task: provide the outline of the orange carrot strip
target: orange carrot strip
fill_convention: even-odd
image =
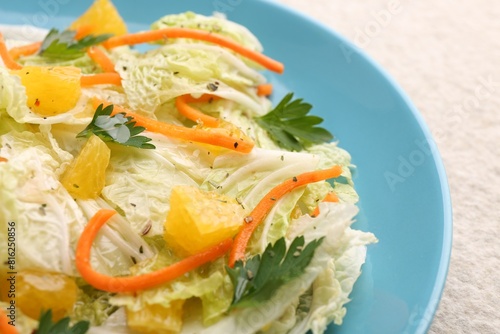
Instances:
[[[87,53],[91,59],[101,67],[104,72],[109,73],[117,73],[115,69],[115,65],[105,52],[101,49],[97,47],[90,47],[87,51]]]
[[[79,40],[91,34],[94,29],[94,26],[92,25],[82,25],[76,29],[76,33],[74,38],[77,40]]]
[[[126,34],[124,35],[112,37],[102,44],[107,48],[111,48],[123,45],[133,45],[143,43],[152,42],[169,38],[186,38],[200,40],[216,44],[229,49],[241,55],[258,63],[264,67],[274,72],[281,73],[284,71],[284,65],[277,61],[260,53],[247,48],[223,36],[207,31],[185,28],[171,27],[173,28],[167,28],[143,32]]]
[[[202,252],[186,258],[176,263],[153,272],[136,276],[116,277],[101,274],[93,270],[90,262],[91,250],[93,242],[102,226],[116,213],[114,210],[101,209],[90,220],[82,233],[77,245],[76,256],[76,267],[84,279],[91,285],[97,289],[112,292],[133,292],[152,288],[167,282],[181,276],[190,271],[204,264],[212,261],[224,255],[230,248],[232,244],[232,238],[227,239],[216,245]]]
[[[18,334],[18,333],[17,329],[13,326],[9,324],[9,321],[11,321],[7,316],[4,311],[4,309],[0,309],[0,333],[5,334]]]
[[[267,84],[262,84],[258,86],[257,87],[257,95],[262,96],[268,96],[272,94],[273,90],[273,85],[269,83]]]
[[[0,56],[2,59],[6,67],[12,70],[18,70],[22,68],[22,66],[15,61],[11,56],[8,50],[2,33],[0,33]]]
[[[185,96],[184,94],[184,98],[187,104],[188,103],[210,103],[213,101],[215,101],[221,99],[221,97],[215,95],[207,94],[202,94],[199,98],[195,98],[191,95],[190,94],[186,94]]]
[[[190,94],[186,95],[180,96],[176,98],[175,104],[179,112],[187,118],[191,120],[196,122],[200,122],[204,125],[208,127],[219,127],[219,119],[205,114],[193,107],[188,104],[188,101],[194,100],[189,98]]]
[[[86,87],[95,85],[104,84],[111,84],[119,86],[121,85],[121,78],[119,74],[117,73],[111,73],[107,72],[109,73],[101,73],[90,75],[82,75],[81,80],[80,78],[81,85],[82,87]]]
[[[331,192],[329,192],[325,197],[323,200],[323,202],[339,202],[339,198],[338,197],[335,193]],[[311,217],[317,217],[320,213],[320,211],[319,206],[317,206],[311,215]]]
[[[16,60],[22,56],[27,56],[37,53],[40,48],[42,44],[42,42],[35,42],[33,43],[21,46],[10,48],[9,53],[12,58],[12,59]]]
[[[339,166],[335,166],[328,169],[304,173],[293,178],[289,179],[278,185],[266,194],[249,215],[245,219],[245,224],[236,236],[230,255],[229,262],[229,266],[233,267],[235,262],[244,258],[247,245],[255,229],[259,226],[278,199],[293,190],[304,185],[340,176],[342,172],[342,168]]]
[[[120,106],[114,105],[113,114],[124,113],[129,117],[133,118],[137,125],[145,128],[149,131],[158,133],[168,137],[212,145],[222,147],[243,153],[248,153],[253,149],[254,143],[241,138],[233,137],[220,131],[219,132],[206,130],[195,128],[189,128],[157,121],[137,114]],[[111,103],[94,98],[93,99],[93,107],[96,108],[101,104],[108,107]]]
[[[8,159],[5,158],[0,156],[0,162],[8,162]]]

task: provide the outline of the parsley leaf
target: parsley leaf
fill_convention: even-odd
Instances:
[[[39,326],[35,333],[38,334],[85,334],[89,330],[90,324],[88,321],[81,321],[77,323],[73,326],[69,328],[70,322],[70,318],[66,317],[55,323],[52,322],[52,310],[48,309],[50,310],[41,313],[39,320]]]
[[[139,133],[143,132],[146,128],[139,126],[135,126],[136,123],[132,117],[128,117],[123,113],[119,113],[111,116],[114,107],[112,104],[104,108],[102,103],[97,108],[92,120],[88,126],[81,132],[76,137],[89,137],[93,134],[98,135],[104,142],[113,142],[121,144],[125,146],[129,146],[146,149],[153,149],[156,147],[149,143],[152,139],[144,136],[138,136]]]
[[[53,59],[72,60],[83,56],[88,47],[99,44],[103,42],[112,36],[111,34],[104,34],[95,36],[91,35],[86,36],[79,40],[75,40],[76,31],[71,30],[67,30],[60,32],[56,29],[51,29],[42,43],[39,54],[44,57]]]
[[[307,115],[312,108],[311,104],[303,102],[303,99],[296,99],[292,101],[293,93],[288,93],[275,108],[266,115],[256,118],[257,123],[267,131],[275,142],[281,147],[292,151],[299,151],[311,145],[331,141],[334,137],[329,131],[321,127],[315,126],[323,122],[322,118],[317,116]]]
[[[256,306],[272,297],[279,287],[288,282],[300,276],[309,264],[313,256],[316,249],[321,243],[323,239],[313,240],[304,247],[304,237],[301,236],[294,239],[287,252],[285,238],[279,239],[274,245],[269,244],[262,255],[257,255],[249,259],[245,263],[241,261],[236,262],[234,268],[225,267],[228,273],[234,287],[234,294],[231,307],[251,307]]]

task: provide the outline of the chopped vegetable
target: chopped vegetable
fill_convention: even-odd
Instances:
[[[80,79],[81,75],[81,69],[71,66],[55,66],[51,67],[29,66],[25,66],[20,70],[13,72],[21,78],[21,83],[26,87],[27,103],[28,107],[36,113],[45,116],[55,116],[67,112],[75,107],[81,95]]]
[[[86,334],[90,327],[90,323],[87,321],[81,321],[70,327],[70,318],[68,317],[62,319],[55,323],[52,320],[52,310],[48,310],[40,314],[39,323],[38,329],[34,332],[37,334]]]
[[[196,142],[214,145],[243,153],[249,153],[255,144],[249,140],[233,134],[233,132],[222,129],[207,130],[196,128],[188,128],[162,122],[157,121],[134,113],[124,108],[114,105],[114,113],[125,113],[125,117],[132,117],[135,122],[149,131],[159,133],[168,137],[176,138]],[[99,104],[109,105],[109,103],[97,99],[93,100],[94,105]]]
[[[57,29],[51,29],[45,38],[40,48],[40,55],[50,59],[55,59],[72,60],[83,56],[88,48],[94,45],[100,44],[112,36],[111,34],[106,34],[94,36],[92,35],[88,35],[77,41],[76,36],[77,32],[73,30],[66,30],[61,32]]]
[[[268,96],[272,94],[273,90],[273,85],[269,83],[265,84],[262,84],[258,86],[257,87],[257,95],[262,96]]]
[[[300,276],[309,264],[317,247],[321,244],[322,239],[312,241],[304,246],[305,241],[303,236],[294,239],[287,251],[285,238],[280,238],[274,245],[269,244],[262,255],[256,255],[244,262],[240,260],[236,262],[233,268],[227,267],[226,269],[231,279],[234,289],[234,295],[232,303],[232,307],[254,307],[270,299],[279,288],[286,283]]]
[[[329,192],[325,197],[323,200],[323,202],[339,202],[339,198],[338,197],[335,193],[331,192]],[[313,217],[317,217],[320,213],[320,211],[319,206],[317,206],[311,215]]]
[[[3,34],[0,31],[0,56],[4,63],[6,67],[12,70],[18,70],[22,68],[22,66],[15,61],[12,57],[8,50],[4,40]]]
[[[154,145],[149,143],[151,139],[144,136],[137,136],[145,130],[144,126],[138,126],[133,118],[122,113],[114,113],[112,109],[116,108],[112,105],[103,108],[103,103],[97,107],[92,120],[88,126],[81,132],[76,137],[89,137],[93,134],[97,136],[106,142],[114,142],[125,146],[129,146],[146,149],[155,149]]]
[[[183,254],[195,254],[207,248],[217,244],[226,239],[234,237],[241,227],[246,212],[237,201],[233,198],[219,194],[213,191],[207,192],[192,186],[177,186],[172,189],[170,200],[170,209],[164,225],[165,229],[165,239],[168,244],[178,250]]]
[[[87,52],[90,58],[100,66],[104,72],[112,73],[116,73],[114,66],[114,64],[112,61],[103,50],[98,47],[90,47]]]
[[[121,85],[121,78],[119,74],[117,73],[111,73],[107,72],[109,73],[101,73],[90,75],[85,75],[81,76],[80,81],[81,86],[84,87],[107,84],[119,86]]]
[[[197,254],[186,258],[176,263],[153,272],[137,276],[115,277],[104,275],[94,271],[91,266],[90,261],[90,255],[92,244],[100,229],[116,212],[112,210],[100,209],[92,218],[88,223],[79,240],[76,253],[76,266],[83,278],[91,285],[98,289],[111,292],[131,292],[149,289],[173,280],[206,263],[213,261],[222,256],[231,248],[232,242],[231,238],[225,240],[217,245]]]
[[[16,60],[21,57],[30,55],[34,54],[38,52],[42,44],[42,42],[35,42],[25,45],[11,48],[9,51],[10,55],[11,55],[12,59]]]
[[[219,127],[219,121],[218,119],[203,113],[191,106],[187,103],[194,102],[203,102],[192,98],[190,94],[187,95],[179,96],[176,100],[176,106],[179,112],[187,118],[191,120],[202,124],[208,127]]]
[[[6,314],[3,308],[0,308],[0,333],[5,334],[18,334],[18,332],[15,326],[13,326],[9,323],[11,320]]]
[[[264,196],[264,197],[257,205],[246,219],[246,223],[235,238],[234,244],[231,250],[229,262],[229,266],[233,267],[236,261],[244,259],[246,247],[254,231],[261,223],[268,213],[269,211],[280,198],[294,189],[304,185],[340,176],[342,172],[342,168],[339,166],[335,166],[329,169],[315,171],[302,174],[287,180],[275,187]]]
[[[132,45],[163,40],[170,38],[188,38],[213,43],[229,49],[255,62],[272,71],[279,73],[283,73],[284,69],[284,65],[279,62],[260,53],[247,48],[223,36],[206,31],[195,29],[173,27],[149,31],[145,32],[133,33],[121,36],[115,36],[103,43],[106,48],[112,48],[124,45]]]
[[[106,170],[109,164],[110,158],[110,150],[104,142],[97,135],[91,135],[76,158],[72,162],[63,175],[60,182],[73,197],[79,199],[96,199],[101,193],[105,185]]]
[[[315,126],[321,123],[323,119],[317,116],[307,115],[312,107],[310,104],[302,102],[302,99],[297,99],[292,101],[293,93],[288,93],[274,109],[264,116],[256,118],[257,123],[265,129],[279,146],[289,150],[299,151],[313,144],[328,142],[333,139],[332,134],[326,129]]]

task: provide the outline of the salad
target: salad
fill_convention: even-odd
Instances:
[[[338,146],[331,133],[321,126],[322,119],[310,113],[313,106],[291,92],[272,103],[273,85],[266,81],[265,71],[283,73],[284,64],[265,55],[258,39],[248,29],[217,14],[206,16],[190,12],[164,16],[152,23],[151,30],[132,34],[110,0],[98,0],[65,30],[36,31],[40,37],[28,41],[17,38],[18,27],[0,27],[0,250],[0,333],[205,333],[323,333],[329,323],[341,324],[351,292],[366,258],[366,246],[377,241],[373,234],[350,228],[356,215],[358,197],[353,187],[351,156]]]

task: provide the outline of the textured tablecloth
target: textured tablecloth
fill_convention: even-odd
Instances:
[[[321,0],[279,0],[283,3],[313,17],[344,35],[364,50],[388,71],[408,94],[425,119],[436,141],[444,162],[449,180],[453,205],[454,230],[451,263],[442,299],[429,333],[500,333],[500,103],[500,0],[467,1],[463,0],[419,1],[401,0],[343,1]]]

